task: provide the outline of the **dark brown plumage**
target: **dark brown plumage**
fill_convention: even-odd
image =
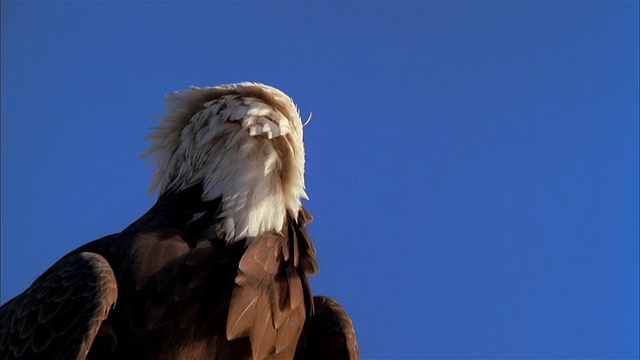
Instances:
[[[117,297],[116,281],[114,274],[106,260],[96,253],[78,252],[66,256],[57,262],[43,274],[22,294],[3,305],[0,309],[0,349],[2,349],[2,359],[22,358],[29,359],[73,359],[86,357],[102,322],[107,316]]]
[[[286,213],[281,229],[263,231],[255,235],[230,240],[224,196],[207,200],[205,188],[211,184],[195,181],[193,186],[166,190],[148,212],[121,232],[90,242],[66,255],[43,274],[24,292],[0,308],[0,359],[7,359],[254,359],[358,359],[358,349],[351,320],[337,302],[325,297],[313,297],[306,277],[318,271],[314,248],[306,228],[312,217],[304,207],[299,207],[297,214]]]

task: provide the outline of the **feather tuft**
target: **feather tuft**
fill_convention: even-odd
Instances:
[[[253,237],[265,231],[280,231],[287,214],[297,214],[301,206],[301,199],[306,197],[304,179],[304,165],[303,126],[298,110],[290,97],[276,89],[259,83],[242,83],[205,88],[193,87],[166,96],[166,115],[159,118],[160,123],[147,138],[152,144],[143,155],[155,163],[151,191],[159,190],[160,196],[170,192],[177,192],[199,183],[203,184],[203,200],[207,201],[220,197],[223,201],[224,228],[227,241],[232,242],[245,237]]]

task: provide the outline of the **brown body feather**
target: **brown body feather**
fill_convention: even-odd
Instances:
[[[263,233],[248,244],[244,241],[228,244],[223,233],[215,232],[217,216],[220,210],[219,201],[200,201],[201,188],[196,186],[179,193],[162,197],[150,211],[123,231],[84,245],[63,258],[44,274],[24,293],[2,307],[2,324],[0,330],[2,359],[18,358],[57,359],[53,354],[63,346],[65,351],[76,351],[80,355],[71,357],[64,351],[58,359],[83,358],[92,343],[88,359],[293,359],[302,330],[313,311],[313,302],[306,276],[318,271],[314,248],[305,228],[311,217],[303,207],[297,219],[288,219],[282,233]],[[73,307],[73,318],[66,319],[68,308]],[[93,263],[83,264],[78,261],[89,258]],[[118,285],[118,298],[115,302],[115,281]],[[205,213],[193,222],[193,214]],[[78,272],[79,265],[86,267],[83,273]],[[60,344],[76,340],[76,345]],[[114,303],[114,308],[105,316]]]

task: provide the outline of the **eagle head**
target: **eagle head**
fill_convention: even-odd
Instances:
[[[159,196],[180,191],[197,184],[203,185],[203,201],[222,199],[222,210],[220,214],[228,242],[254,237],[265,231],[280,231],[287,216],[296,219],[301,206],[301,198],[306,198],[304,179],[304,163],[303,126],[298,109],[291,98],[279,90],[263,84],[245,82],[213,87],[194,87],[166,95],[166,115],[159,117],[160,123],[147,138],[152,144],[143,156],[148,156],[156,165],[150,191],[159,190]]]

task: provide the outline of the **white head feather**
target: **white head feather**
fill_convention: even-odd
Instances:
[[[151,192],[159,189],[160,195],[170,192],[177,192],[199,183],[203,184],[203,200],[211,200],[221,197],[223,202],[222,216],[228,242],[255,236],[265,231],[281,231],[287,213],[295,220],[301,205],[301,198],[305,198],[303,128],[299,113],[291,98],[277,89],[263,84],[243,83],[202,88],[195,87],[167,95],[166,115],[159,118],[160,123],[147,138],[153,143],[145,153],[156,165],[151,186]]]

